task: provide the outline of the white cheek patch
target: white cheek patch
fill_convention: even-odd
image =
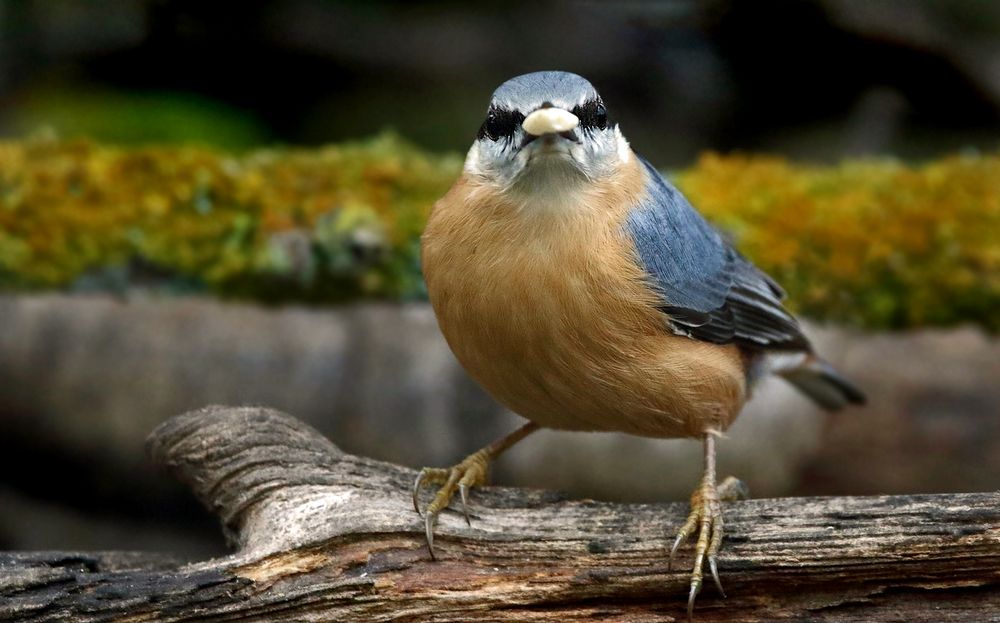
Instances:
[[[475,141],[469,151],[468,151],[464,165],[464,171],[470,174],[480,175],[482,173],[480,165],[480,153],[478,141]]]
[[[619,127],[615,126],[615,136],[617,147],[617,153],[620,163],[626,163],[630,160],[631,152],[630,146],[627,140],[622,134]]]
[[[537,110],[528,115],[524,120],[522,126],[526,133],[536,136],[566,132],[575,128],[579,125],[579,118],[572,113],[563,109],[552,107]]]

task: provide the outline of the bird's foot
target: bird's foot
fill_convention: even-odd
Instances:
[[[475,486],[485,484],[490,458],[489,448],[485,448],[472,454],[456,465],[449,468],[422,468],[414,483],[412,493],[414,509],[424,517],[426,539],[431,558],[435,558],[433,543],[434,539],[434,525],[440,512],[447,508],[456,491],[459,492],[463,511],[467,524],[471,525],[468,509],[468,490]],[[435,496],[422,513],[419,504],[419,492],[424,485],[441,485]]]
[[[748,498],[748,489],[743,482],[731,476],[725,479],[721,485],[716,486],[713,476],[706,475],[699,487],[691,496],[691,511],[686,521],[679,531],[670,551],[668,569],[672,569],[674,557],[680,545],[697,531],[698,537],[695,547],[695,559],[690,581],[690,589],[687,608],[688,620],[692,619],[695,600],[702,587],[703,577],[703,566],[706,559],[713,579],[720,594],[725,598],[725,594],[719,577],[716,558],[723,538],[723,521],[720,502]]]
[[[438,514],[448,506],[456,490],[460,493],[462,508],[466,521],[470,525],[467,500],[469,489],[474,486],[485,484],[489,463],[507,449],[538,429],[538,425],[529,421],[513,432],[470,455],[458,464],[450,468],[425,468],[420,471],[414,483],[412,494],[414,508],[420,515],[419,494],[422,485],[441,485],[431,503],[424,509],[425,531],[428,548],[431,558],[435,558],[433,546],[434,537],[433,530]]]

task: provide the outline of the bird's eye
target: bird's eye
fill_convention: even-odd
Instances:
[[[488,136],[495,141],[505,133],[505,116],[495,111],[489,113],[486,122],[486,128]]]
[[[609,123],[608,114],[605,106],[601,101],[593,100],[581,105],[575,107],[572,112],[579,118],[581,127],[586,129],[595,128],[602,130],[606,129]]]
[[[606,129],[607,125],[607,112],[606,108],[602,103],[598,103],[596,108],[595,115],[595,119],[597,127],[601,129]]]
[[[509,138],[514,135],[519,124],[523,121],[524,117],[521,113],[500,108],[495,108],[490,110],[486,119],[480,129],[477,138],[488,138],[493,141],[497,141],[502,138]]]

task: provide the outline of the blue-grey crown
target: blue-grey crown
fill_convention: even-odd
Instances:
[[[555,106],[569,110],[591,101],[600,100],[599,95],[589,81],[573,73],[558,71],[541,71],[515,77],[505,82],[494,92],[491,103],[492,107],[527,113],[536,109],[547,102]]]

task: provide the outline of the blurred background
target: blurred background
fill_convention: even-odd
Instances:
[[[506,78],[527,71],[558,68],[583,74],[598,86],[637,148],[664,168],[686,166],[704,149],[769,151],[807,159],[832,161],[848,155],[890,153],[919,159],[966,148],[995,148],[1000,134],[1000,6],[976,0],[820,0],[816,1],[508,2],[504,4],[356,2],[301,0],[244,2],[237,12],[229,5],[191,1],[133,0],[94,2],[71,0],[7,0],[0,6],[0,132],[15,137],[49,126],[66,136],[79,135],[121,142],[199,141],[238,150],[275,142],[310,145],[368,136],[389,127],[427,149],[465,151],[480,123],[490,92]]]
[[[11,145],[52,145],[80,139],[129,151],[156,145],[196,146],[232,158],[258,158],[259,149],[308,149],[383,135],[429,155],[450,175],[476,133],[492,90],[510,76],[545,68],[575,71],[594,82],[635,149],[665,171],[684,171],[706,151],[764,153],[818,166],[876,156],[917,164],[951,154],[994,154],[1000,144],[1000,3],[971,0],[891,0],[428,3],[297,0],[220,3],[150,0],[6,0],[0,4],[0,135]],[[410,465],[448,465],[517,425],[517,418],[498,407],[467,379],[448,351],[421,296],[365,297],[335,305],[296,300],[279,305],[217,299],[195,286],[165,292],[133,286],[158,276],[157,267],[133,267],[125,289],[104,287],[118,275],[105,272],[57,285],[0,280],[0,417],[0,549],[156,549],[194,558],[225,552],[219,530],[183,489],[145,463],[141,443],[153,426],[172,415],[210,403],[267,404],[307,420],[346,450]],[[821,351],[870,392],[871,406],[829,418],[778,382],[768,383],[722,445],[721,468],[747,480],[754,495],[868,494],[995,489],[1000,481],[1000,349],[989,322],[956,319],[947,327],[876,330],[865,326],[807,324]],[[560,489],[609,500],[686,500],[700,470],[698,445],[614,436],[545,433],[524,443],[496,466],[495,482]],[[354,255],[365,252],[363,237],[350,239]],[[14,186],[0,184],[0,199],[9,200]]]

